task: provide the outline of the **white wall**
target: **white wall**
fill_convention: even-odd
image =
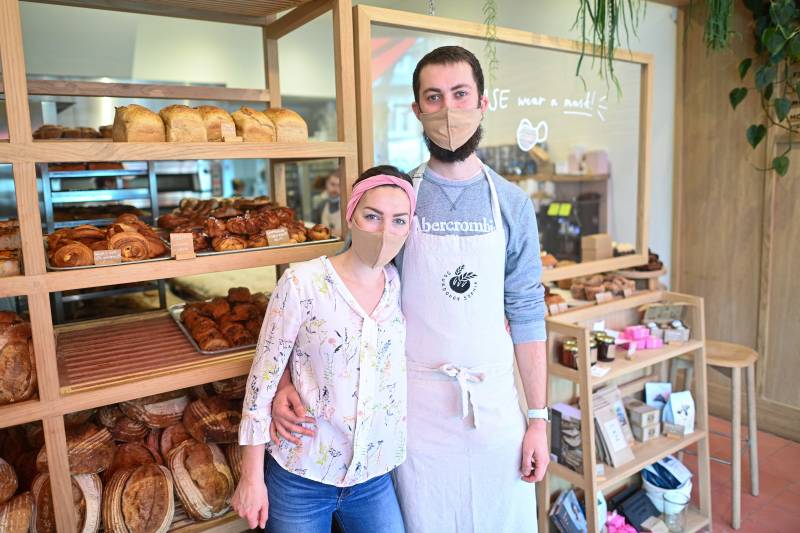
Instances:
[[[157,81],[189,81],[199,83],[221,83],[231,87],[264,87],[263,54],[260,29],[250,27],[64,7],[23,2],[21,6],[26,58],[29,73],[69,76],[104,76]],[[652,139],[650,244],[669,265],[671,242],[673,131],[674,126],[676,29],[671,8],[656,4],[648,4],[645,18],[640,26],[639,38],[631,37],[631,48],[653,54],[655,58],[655,78]],[[333,48],[330,14],[280,40],[281,93],[289,95],[331,97],[334,92]],[[571,30],[578,4],[577,0],[498,0],[498,25],[562,37],[577,38],[578,32]],[[482,22],[483,0],[436,0],[437,15]],[[368,4],[423,13],[427,12],[428,0],[369,0]]]

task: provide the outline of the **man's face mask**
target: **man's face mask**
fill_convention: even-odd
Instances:
[[[446,107],[431,113],[420,113],[419,118],[426,136],[436,145],[453,153],[464,145],[475,133],[480,125],[483,115],[481,108],[461,109],[450,108]]]

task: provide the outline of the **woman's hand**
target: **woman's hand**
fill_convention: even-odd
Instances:
[[[304,423],[315,424],[315,419],[306,415],[306,411],[298,392],[290,381],[282,381],[272,403],[272,421],[270,427],[270,436],[273,442],[279,443],[282,438],[297,445],[301,445],[301,439],[292,433],[313,437],[316,432],[299,424]]]
[[[253,529],[257,526],[263,529],[265,527],[268,517],[268,510],[269,506],[267,494],[267,489],[263,479],[247,478],[243,477],[236,488],[232,500],[232,506],[239,516],[247,520],[249,529]]]

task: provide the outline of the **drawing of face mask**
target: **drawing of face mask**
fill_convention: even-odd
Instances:
[[[522,119],[519,124],[516,135],[517,139],[518,147],[522,150],[526,152],[533,148],[537,144],[546,142],[549,131],[548,124],[544,121],[540,121],[535,128],[528,119]]]

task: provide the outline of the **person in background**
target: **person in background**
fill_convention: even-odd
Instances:
[[[538,530],[534,482],[543,479],[549,462],[546,422],[549,416],[545,405],[547,376],[544,288],[541,283],[541,257],[535,213],[529,196],[484,164],[475,153],[482,136],[481,122],[488,107],[481,64],[471,52],[459,46],[442,46],[420,59],[413,74],[413,112],[422,124],[430,159],[412,173],[419,203],[405,247],[395,261],[402,278],[402,306],[407,321],[408,395],[408,457],[396,472],[396,488],[408,533],[531,533]],[[276,396],[272,411],[275,429],[282,438],[307,440],[315,431],[299,424],[315,419],[287,384]],[[526,418],[520,411],[514,374],[515,359],[528,409]]]
[[[342,233],[340,203],[340,192],[341,172],[337,169],[327,176],[325,183],[325,191],[327,198],[320,206],[320,212],[318,220],[330,229],[332,236],[341,237]]]
[[[333,519],[348,533],[403,533],[404,526],[390,474],[406,457],[406,406],[405,321],[401,310],[399,273],[391,262],[406,240],[416,201],[410,178],[393,167],[381,166],[365,171],[356,182],[345,213],[352,243],[344,253],[292,265],[281,277],[269,303],[248,379],[238,443],[243,446],[241,477],[231,503],[252,529],[257,525],[273,533],[330,533]],[[301,400],[316,418],[317,436],[299,445],[270,439],[271,405],[279,381],[287,367]]]

